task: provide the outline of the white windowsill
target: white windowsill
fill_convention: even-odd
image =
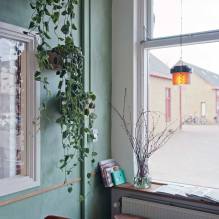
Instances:
[[[28,189],[29,189],[40,186],[40,182],[39,181],[35,181],[31,178],[27,176],[15,176],[17,177],[13,177],[5,179],[1,179],[0,182],[0,197],[4,196],[18,192]]]

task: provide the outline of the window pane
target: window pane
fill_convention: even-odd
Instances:
[[[26,175],[26,116],[26,97],[25,93],[26,89],[26,47],[25,43],[17,41],[4,38],[0,38],[0,178],[5,178],[12,177],[18,175]]]
[[[216,93],[216,118],[218,124],[219,122],[219,90],[217,90]]]
[[[219,6],[219,1],[217,0],[199,1],[201,0],[182,0],[182,33],[189,33],[205,31],[219,29],[219,12],[218,14]],[[154,38],[170,36],[177,35],[181,34],[181,0],[152,0],[153,4],[154,26],[153,36]]]
[[[183,46],[183,62],[192,68],[191,83],[184,86],[172,85],[170,70],[179,60],[180,54],[180,47],[173,47],[151,50],[145,53],[149,58],[148,75],[149,73],[149,107],[150,111],[160,112],[162,118],[157,125],[159,131],[168,124],[172,130],[177,129],[172,138],[151,157],[149,162],[151,175],[153,179],[161,181],[168,181],[180,183],[198,185],[206,187],[210,187],[219,188],[219,158],[218,160],[219,149],[219,64],[217,56],[219,49],[219,42],[214,43]]]

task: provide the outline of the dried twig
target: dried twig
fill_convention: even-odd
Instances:
[[[136,122],[133,127],[132,121],[127,121],[125,116],[126,106],[126,88],[125,93],[123,101],[123,108],[122,113],[115,107],[112,104],[112,108],[122,122],[122,126],[128,138],[131,145],[137,161],[138,167],[138,171],[140,175],[144,175],[148,170],[148,165],[146,165],[148,159],[160,148],[167,143],[167,141],[171,138],[178,128],[173,128],[173,123],[167,123],[163,129],[158,130],[159,126],[161,122],[161,113],[154,111],[141,111],[138,116]],[[131,115],[130,117],[129,119],[131,119]]]

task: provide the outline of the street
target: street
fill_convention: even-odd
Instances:
[[[195,125],[185,125],[182,130],[178,132],[170,139],[168,143],[157,151],[150,159],[149,163],[150,173],[153,179],[153,180],[166,181],[188,184],[198,185],[206,187],[212,187],[219,188],[219,126],[215,125],[205,125],[201,126]]]

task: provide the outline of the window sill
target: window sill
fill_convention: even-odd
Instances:
[[[112,188],[113,191],[118,191],[119,195],[120,193],[125,197],[133,197],[138,198],[142,200],[146,200],[163,204],[190,209],[201,211],[209,213],[219,214],[219,203],[205,201],[203,200],[194,200],[193,198],[185,197],[178,196],[169,194],[164,194],[153,192],[157,189],[164,184],[158,183],[152,183],[152,184],[151,188],[147,189],[139,189],[135,188],[132,184],[128,183],[126,183]]]
[[[18,192],[22,191],[36,187],[40,186],[40,182],[39,181],[35,181],[31,178],[27,176],[26,177],[22,176],[15,176],[17,177],[13,177],[5,179],[1,179],[0,182],[0,197],[4,196]]]

